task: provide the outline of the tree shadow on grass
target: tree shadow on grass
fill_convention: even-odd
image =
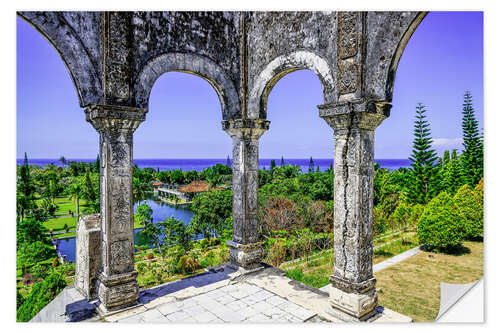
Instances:
[[[471,252],[470,248],[464,246],[460,244],[460,245],[456,246],[452,246],[444,248],[438,249],[427,245],[423,245],[421,246],[421,250],[429,252],[437,252],[455,256],[459,256],[464,255],[472,253]]]

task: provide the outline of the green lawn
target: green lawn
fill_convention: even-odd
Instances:
[[[410,258],[387,268],[374,274],[377,281],[377,287],[382,289],[378,294],[379,304],[410,317],[416,322],[434,322],[439,311],[440,303],[440,283],[466,284],[476,281],[483,276],[484,264],[484,244],[480,242],[463,242],[463,246],[468,250],[459,255],[425,252],[421,252]]]
[[[75,202],[66,197],[62,197],[60,198],[56,198],[55,201],[58,206],[56,213],[56,217],[48,219],[44,223],[45,226],[50,232],[51,228],[53,232],[64,231],[65,229],[64,225],[66,224],[71,229],[76,229],[77,219],[76,214],[74,217],[68,216],[68,210],[72,210],[75,214],[76,210]],[[80,199],[80,212],[82,212],[87,206],[86,200]],[[56,238],[59,237],[75,236],[75,232],[65,233],[66,234],[55,235]],[[138,222],[134,220],[134,228],[143,228],[143,225]]]

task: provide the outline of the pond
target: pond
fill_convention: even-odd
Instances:
[[[189,224],[193,215],[193,213],[188,206],[179,205],[175,206],[155,198],[151,198],[146,200],[141,201],[141,203],[147,203],[153,209],[153,223],[157,223],[172,216],[177,219],[184,222],[185,224]],[[75,237],[67,239],[58,240],[58,244],[59,250],[62,255],[66,255],[66,259],[75,262],[76,242],[76,238]],[[134,241],[136,245],[144,245],[144,240],[140,237],[139,232],[142,229],[136,229],[134,232]],[[138,204],[138,203],[134,203],[134,212],[135,214]]]

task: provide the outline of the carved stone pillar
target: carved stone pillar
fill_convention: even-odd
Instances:
[[[100,164],[101,241],[102,268],[98,273],[96,289],[98,298],[101,302],[98,310],[106,313],[133,305],[137,302],[138,296],[137,272],[134,268],[134,237],[133,214],[133,194],[132,190],[133,176],[133,133],[139,125],[145,118],[146,110],[126,107],[105,105],[93,105],[86,109],[86,118],[100,134]]]
[[[258,190],[258,158],[259,138],[269,127],[269,121],[263,120],[231,120],[222,122],[223,128],[233,139],[233,240],[226,243],[230,246],[230,263],[235,266],[240,267],[246,270],[251,270],[259,267],[262,257],[262,248],[259,239],[259,228],[257,200]]]
[[[367,320],[376,313],[375,309],[377,305],[376,281],[373,276],[372,261],[373,204],[374,150],[374,130],[389,114],[391,105],[383,102],[379,103],[359,101],[357,102],[346,102],[319,106],[321,116],[334,130],[335,151],[334,164],[334,248],[335,255],[334,273],[331,277],[330,306],[326,312],[343,320],[354,321]]]

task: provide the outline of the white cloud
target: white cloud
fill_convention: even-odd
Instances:
[[[433,147],[456,147],[462,144],[462,138],[434,138],[432,144]]]

